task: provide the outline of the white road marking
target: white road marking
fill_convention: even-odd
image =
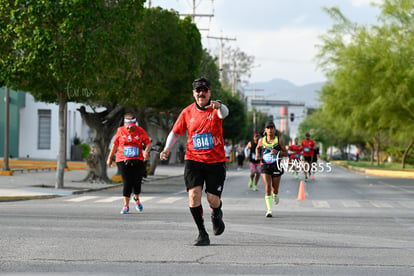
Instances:
[[[315,208],[330,208],[330,206],[328,202],[326,201],[319,201],[313,200],[312,203]]]
[[[99,197],[96,196],[83,196],[79,197],[76,197],[68,200],[66,201],[75,202],[80,202],[90,200],[97,198]]]

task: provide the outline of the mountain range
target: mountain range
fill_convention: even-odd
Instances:
[[[320,106],[321,102],[319,98],[319,92],[325,84],[325,82],[316,82],[301,86],[298,86],[288,80],[276,78],[267,82],[257,82],[249,84],[244,91],[245,95],[248,99],[248,104],[250,104],[251,99],[276,100],[287,101],[297,103],[303,103],[305,106],[292,106],[288,107],[287,113],[289,117],[294,116],[294,121],[288,120],[283,120],[282,111],[280,106],[256,106],[256,109],[273,117],[277,128],[281,130],[288,129],[288,133],[293,137],[296,137],[299,125],[305,118],[309,108],[316,108]]]
[[[275,78],[267,82],[259,82],[251,83],[246,87],[245,96],[252,98],[254,94],[257,99],[284,100],[294,102],[303,102],[307,108],[314,108],[318,107],[322,104],[319,99],[319,92],[322,88],[325,82],[318,82],[307,84],[302,86],[298,86],[291,82],[287,80]]]

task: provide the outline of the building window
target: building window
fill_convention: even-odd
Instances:
[[[39,121],[38,130],[38,149],[50,149],[51,147],[51,110],[38,110],[38,123]]]

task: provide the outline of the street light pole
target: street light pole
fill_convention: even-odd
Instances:
[[[257,126],[256,111],[254,107],[253,106],[252,104],[253,118],[253,133],[257,132]],[[253,95],[252,99],[255,100],[256,98],[256,92],[259,91],[264,91],[264,89],[258,89],[252,88],[254,89],[245,89],[245,91],[253,91]]]

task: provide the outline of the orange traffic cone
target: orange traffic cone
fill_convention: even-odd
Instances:
[[[304,181],[301,181],[300,184],[298,194],[297,200],[306,200],[305,193]]]

